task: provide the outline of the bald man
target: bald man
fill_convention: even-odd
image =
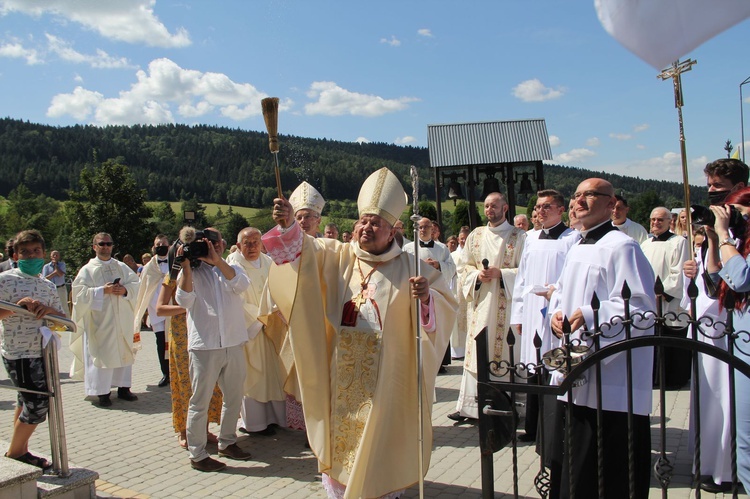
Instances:
[[[603,179],[591,178],[581,183],[573,196],[573,211],[581,226],[581,239],[567,254],[558,285],[550,300],[552,332],[560,339],[563,335],[563,320],[566,316],[570,323],[571,339],[579,339],[584,344],[592,348],[591,336],[581,334],[582,329],[595,330],[592,298],[595,293],[600,302],[598,317],[601,324],[613,321],[606,335],[599,338],[601,347],[623,340],[626,334],[621,319],[625,311],[621,291],[626,281],[631,291],[630,308],[633,319],[632,337],[653,335],[653,325],[640,314],[655,309],[653,270],[638,243],[613,225],[611,219],[616,200],[612,185]],[[585,372],[571,394],[572,404],[568,407],[568,394],[563,395],[558,403],[551,468],[551,497],[568,497],[571,484],[576,497],[598,497],[597,448],[597,430],[602,431],[605,444],[604,471],[605,497],[628,497],[628,391],[625,352],[607,358],[600,366],[602,394],[602,427],[598,428],[597,403],[597,379],[593,367]],[[635,489],[630,497],[647,498],[649,491],[651,455],[649,417],[652,401],[652,372],[653,352],[650,347],[632,350],[633,435],[635,463]],[[571,416],[572,472],[566,462],[564,439],[566,428],[563,418],[569,408]],[[563,381],[560,372],[553,372],[552,385]]]

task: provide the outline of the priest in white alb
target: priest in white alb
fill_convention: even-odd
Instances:
[[[272,424],[286,428],[285,395],[283,388],[286,373],[272,342],[262,331],[263,325],[258,319],[260,304],[272,262],[269,256],[262,253],[261,233],[257,228],[247,227],[238,233],[237,240],[238,250],[227,257],[227,262],[242,267],[250,280],[250,285],[242,295],[244,302],[245,321],[248,331],[249,340],[245,345],[245,354],[247,361],[247,375],[245,381],[245,393],[241,410],[241,424],[239,431],[243,433],[253,433],[268,436],[275,434]]]
[[[667,315],[663,335],[686,338],[687,334],[687,311],[681,307],[683,292],[683,265],[691,257],[686,238],[669,231],[671,212],[665,207],[656,207],[650,213],[650,237],[641,244],[641,248],[651,264],[656,276],[660,278],[663,288],[664,296],[662,314]],[[670,389],[678,389],[685,385],[690,377],[691,356],[689,351],[677,348],[668,348],[664,350],[665,370],[665,388]],[[656,367],[654,375],[656,381],[658,374]]]
[[[521,342],[520,363],[534,366],[537,362],[537,353],[533,338],[537,335],[541,338],[540,356],[550,350],[553,336],[546,319],[548,302],[541,289],[557,282],[567,254],[571,246],[577,242],[580,236],[578,232],[565,226],[561,219],[567,205],[562,195],[554,189],[538,191],[535,208],[537,219],[542,225],[542,230],[528,231],[518,270],[512,297],[511,324],[517,327]],[[532,441],[536,439],[539,403],[536,395],[528,394],[526,401],[525,434],[518,437],[523,441]],[[539,294],[535,293],[535,286],[539,290]],[[534,378],[528,382],[537,383]]]
[[[358,199],[359,216],[357,238],[350,244],[305,236],[293,221],[290,204],[284,199],[274,199],[273,218],[279,225],[262,237],[268,253],[277,264],[269,274],[269,289],[281,315],[288,322],[294,359],[298,374],[309,442],[323,476],[323,484],[330,497],[373,498],[396,494],[419,481],[418,453],[422,451],[427,471],[432,447],[431,417],[436,373],[447,344],[456,309],[455,299],[438,272],[428,265],[422,266],[422,276],[416,276],[414,261],[394,241],[394,224],[406,206],[406,195],[397,177],[385,167],[371,175],[362,185]],[[422,325],[422,414],[418,399],[416,346],[414,325],[418,319]],[[426,422],[422,449],[418,443],[420,417]],[[421,303],[416,315],[416,299]]]
[[[461,273],[459,277],[463,297],[468,302],[466,352],[464,362],[464,368],[456,412],[448,415],[450,419],[460,422],[468,418],[478,419],[477,390],[477,363],[475,337],[487,326],[488,355],[490,361],[510,360],[506,338],[510,323],[512,292],[526,236],[525,230],[514,227],[506,220],[508,205],[504,194],[495,192],[488,195],[484,202],[484,212],[489,225],[477,227],[468,236],[460,260]],[[520,350],[520,342],[516,342],[514,350],[516,361]]]
[[[561,395],[558,403],[556,431],[551,437],[555,448],[552,458],[550,497],[567,498],[572,486],[576,497],[648,498],[651,473],[650,423],[649,418],[652,404],[652,374],[653,348],[632,349],[632,385],[628,384],[625,352],[620,353],[601,361],[601,426],[598,425],[598,385],[593,366],[572,387],[572,404],[567,407],[568,393]],[[602,347],[625,339],[623,285],[627,283],[631,293],[629,304],[633,320],[632,337],[653,335],[653,319],[643,314],[655,308],[653,271],[638,243],[615,227],[610,219],[616,200],[613,186],[605,180],[592,178],[581,183],[573,196],[576,217],[582,225],[580,241],[570,249],[549,305],[552,331],[559,338],[563,337],[564,318],[569,320],[571,337],[593,348],[593,339],[582,334],[582,330],[595,331],[593,299],[595,293],[599,300],[598,319],[600,324],[609,323],[599,341]],[[597,469],[597,436],[600,430],[606,447],[603,452],[604,476],[599,480]],[[628,448],[628,389],[631,385],[633,394],[632,449]],[[565,455],[564,435],[571,435],[570,447],[573,451],[570,467]],[[629,449],[634,454],[635,467],[629,475],[628,462]],[[553,372],[551,384],[559,384],[562,380],[561,372]],[[571,414],[569,434],[563,419],[569,409]],[[629,476],[634,476],[634,490],[629,489]],[[598,490],[599,482],[604,484],[603,494]]]
[[[85,381],[86,396],[98,396],[98,403],[102,408],[111,406],[110,391],[113,386],[118,388],[118,398],[127,401],[137,400],[137,396],[131,393],[132,367],[134,360],[134,334],[133,329],[135,304],[139,289],[139,278],[129,267],[111,256],[114,242],[108,233],[97,233],[93,239],[93,249],[96,256],[80,269],[72,285],[73,319],[77,325],[77,332],[71,336],[71,350],[74,354],[71,378]]]

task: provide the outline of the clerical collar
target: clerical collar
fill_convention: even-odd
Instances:
[[[435,243],[434,244],[434,240],[430,240],[425,242],[420,239],[419,242],[419,246],[422,247],[433,248]]]
[[[403,253],[402,248],[393,240],[388,250],[381,254],[375,255],[362,249],[357,241],[353,241],[351,245],[354,253],[359,258],[367,262],[373,262],[373,263],[390,261]]]
[[[595,244],[609,232],[619,230],[613,224],[611,220],[607,220],[590,229],[581,231],[581,239],[579,244]]]
[[[490,231],[496,234],[500,233],[505,232],[512,228],[512,227],[506,219],[504,222],[499,225],[495,227],[491,227],[488,223],[487,227]]]
[[[157,259],[157,263],[160,264],[164,264],[168,263],[168,259]]]
[[[540,229],[547,236],[543,239],[558,239],[563,233],[568,228],[563,224],[561,220],[559,223],[551,228],[547,229]],[[539,237],[541,238],[542,233]]]
[[[652,238],[653,242],[665,242],[669,239],[674,235],[671,231],[667,230],[658,236],[655,236]]]

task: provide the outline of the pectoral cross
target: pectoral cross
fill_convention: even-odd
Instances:
[[[360,309],[362,305],[366,302],[366,298],[363,295],[363,293],[360,293],[353,301],[358,311]]]

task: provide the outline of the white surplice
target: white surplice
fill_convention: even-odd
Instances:
[[[685,311],[680,306],[683,294],[683,264],[690,258],[690,254],[686,238],[667,232],[672,236],[651,237],[641,243],[641,248],[651,264],[655,274],[660,278],[666,295],[673,298],[669,301],[665,300],[662,310],[662,314],[673,313],[678,314]],[[687,319],[683,316],[676,319],[668,319],[666,325],[677,328],[684,328],[687,324]]]
[[[731,443],[729,377],[726,363],[706,355],[698,355],[698,367],[697,378],[700,386],[701,450],[701,467],[700,474],[713,477],[714,483],[731,482]],[[694,281],[699,291],[696,301],[696,314],[703,324],[713,321],[716,327],[706,326],[702,328],[704,333],[714,338],[708,337],[701,333],[697,334],[697,340],[727,350],[727,339],[723,336],[727,310],[719,308],[719,301],[707,295],[703,275],[703,260],[698,257],[698,272]],[[691,379],[691,414],[689,440],[689,450],[693,452],[696,432],[695,415],[695,386],[696,380],[694,375]],[[690,299],[687,292],[690,280],[684,279],[684,292],[681,307],[690,310]],[[692,337],[693,332],[689,329],[687,337]]]
[[[542,341],[541,355],[550,350],[553,336],[547,318],[548,301],[545,297],[537,295],[530,290],[536,285],[543,286],[556,284],[562,270],[565,259],[569,250],[580,239],[580,232],[568,228],[556,239],[538,239],[543,230],[528,232],[520,262],[513,292],[511,319],[511,325],[522,325],[520,361],[525,364],[537,364],[536,349],[533,342],[534,337],[537,333]]]
[[[653,334],[653,324],[649,324],[647,319],[639,318],[636,313],[655,310],[654,277],[652,268],[636,241],[619,231],[611,230],[594,244],[576,244],[569,251],[556,289],[550,300],[549,312],[552,317],[558,310],[569,318],[578,308],[582,312],[586,327],[591,331],[595,329],[594,315],[591,302],[595,292],[600,302],[599,315],[599,324],[611,322],[615,323],[600,340],[601,347],[623,340],[625,336],[621,318],[624,313],[624,302],[622,296],[623,285],[626,281],[631,291],[630,308],[633,319],[640,329],[632,327],[631,337]],[[604,360],[601,365],[602,395],[602,409],[609,411],[627,412],[626,353],[621,353]],[[653,348],[633,349],[632,359],[633,413],[640,415],[649,415],[652,404],[652,378]],[[587,383],[572,389],[573,404],[597,409],[596,384],[593,368],[585,373]],[[553,372],[551,384],[559,384],[561,380],[560,372]],[[572,338],[580,338],[582,328],[571,334]],[[562,340],[557,340],[555,347],[562,345]],[[567,393],[559,398],[566,402]],[[588,340],[587,344],[591,347],[592,341]]]

